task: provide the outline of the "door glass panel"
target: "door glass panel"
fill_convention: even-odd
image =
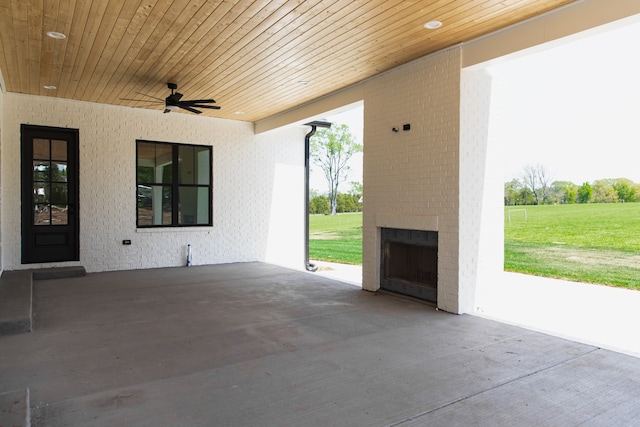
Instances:
[[[48,139],[39,139],[35,138],[37,139],[33,139],[33,159],[50,160],[50,147]]]
[[[69,199],[67,178],[67,140],[51,140],[34,138],[33,143],[33,192],[34,214],[34,225],[68,225],[68,207]]]
[[[51,182],[67,182],[67,162],[51,162]]]
[[[63,140],[51,140],[51,159],[54,160],[67,161],[67,141]]]
[[[37,160],[33,160],[33,181],[49,181],[50,178],[49,161]]]
[[[39,225],[50,225],[50,204],[36,204],[34,208],[34,225],[38,226]]]
[[[51,205],[51,220],[53,225],[68,225],[68,205]]]
[[[67,184],[63,183],[62,184],[58,183],[51,183],[51,193],[50,202],[54,204],[62,204],[66,205],[68,202],[68,188]]]
[[[33,193],[34,197],[34,203],[39,204],[48,203],[50,199],[49,183],[34,183],[34,189]]]

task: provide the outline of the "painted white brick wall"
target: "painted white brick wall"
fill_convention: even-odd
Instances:
[[[465,312],[482,312],[482,308],[490,294],[486,290],[503,280],[504,266],[504,149],[506,142],[504,136],[504,103],[505,88],[492,78],[488,69],[463,69],[462,82],[462,133],[461,144],[462,150],[470,153],[460,165],[465,177],[460,179],[469,185],[462,185],[461,198],[461,227],[467,234],[464,249],[461,245],[461,259],[465,259],[468,265],[461,269],[461,287],[466,290]],[[472,182],[481,184],[472,188]]]
[[[266,261],[297,268],[303,265],[304,128],[290,128],[255,136],[251,123],[180,114],[112,106],[45,97],[28,96],[8,93],[4,99],[4,131],[2,137],[2,189],[16,189],[2,195],[2,260],[5,269],[38,268],[38,264],[20,265],[20,124],[78,128],[80,137],[80,262],[45,265],[83,265],[90,271],[134,269],[184,265],[187,242],[193,245],[194,265],[250,261]],[[135,230],[135,143],[137,139],[209,145],[213,147],[213,226],[187,229]],[[122,239],[132,239],[132,246],[122,246]]]
[[[496,110],[496,105],[501,105],[497,96],[492,91],[492,78],[486,69],[463,69],[461,83],[460,192],[460,269],[459,273],[460,307],[461,312],[475,312],[478,305],[476,298],[482,285],[499,279],[504,264],[503,181],[503,160],[502,139],[499,132],[501,115]]]
[[[3,171],[2,160],[3,156],[2,143],[4,119],[4,96],[3,88],[0,88],[0,276],[4,270],[3,263],[3,256],[2,258],[3,250],[3,238],[2,225],[3,211],[2,196],[4,192],[2,184],[3,184]],[[0,73],[0,82],[3,82],[1,71]]]
[[[365,146],[363,166],[364,193],[363,236],[363,288],[370,290],[379,289],[380,238],[379,227],[401,223],[405,228],[434,229],[439,232],[438,287],[438,307],[444,310],[456,313],[461,312],[458,289],[458,264],[459,238],[458,227],[459,205],[459,148],[461,48],[455,47],[423,58],[384,74],[365,83],[364,113],[365,117]],[[402,131],[403,124],[411,124],[411,131]],[[400,129],[397,133],[391,131],[395,126]]]

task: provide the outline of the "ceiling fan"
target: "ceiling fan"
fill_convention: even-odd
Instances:
[[[180,108],[196,114],[201,114],[202,112],[195,108],[201,108],[218,110],[222,107],[214,105],[204,105],[207,104],[214,104],[216,101],[212,99],[186,100],[182,100],[183,94],[177,92],[177,83],[168,83],[167,86],[171,90],[171,94],[164,99],[165,107],[164,113],[168,113],[172,111],[180,109]],[[143,102],[157,102],[155,101],[122,98],[124,100]],[[162,99],[141,93],[141,95],[148,96],[162,102]]]

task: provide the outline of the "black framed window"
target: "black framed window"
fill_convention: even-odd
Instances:
[[[167,227],[212,225],[211,215],[212,209],[212,148],[207,146],[136,140],[136,164],[137,176],[136,183],[137,208],[136,227]]]

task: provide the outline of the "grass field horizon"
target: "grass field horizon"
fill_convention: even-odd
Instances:
[[[505,220],[504,231],[505,243],[504,247],[505,271],[598,284],[636,289],[640,289],[640,203],[618,203],[614,204],[586,204],[527,206],[506,206],[504,210]],[[332,215],[310,215],[310,258],[314,260],[361,265],[362,261],[362,212]],[[522,209],[526,209],[526,221]],[[507,219],[511,210],[511,222]]]

